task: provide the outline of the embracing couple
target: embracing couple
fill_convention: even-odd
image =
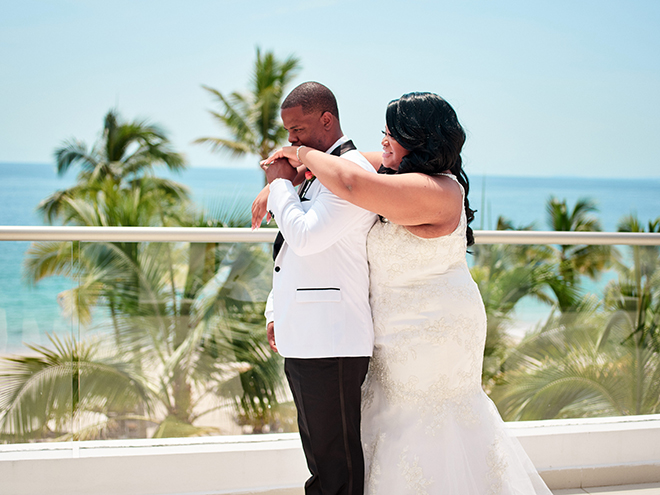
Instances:
[[[273,287],[266,308],[269,345],[285,358],[285,370],[296,405],[303,448],[311,475],[304,488],[307,495],[408,494],[467,495],[508,494],[551,494],[517,441],[509,436],[494,405],[480,387],[487,318],[481,297],[466,264],[466,248],[473,243],[467,181],[460,154],[466,136],[451,105],[433,93],[410,93],[388,104],[381,153],[360,153],[341,131],[337,103],[330,89],[312,81],[296,87],[282,103],[281,116],[292,146],[282,148],[262,163],[269,184],[253,203],[253,227],[257,227],[267,213],[273,215],[280,229],[274,248]]]

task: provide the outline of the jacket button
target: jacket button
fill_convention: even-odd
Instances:
[[[277,266],[274,268],[275,272],[279,272],[280,271],[280,267],[278,266]]]

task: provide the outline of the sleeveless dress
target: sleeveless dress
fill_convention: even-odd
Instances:
[[[466,217],[464,207],[459,225],[451,235],[430,239],[417,237],[402,226],[378,220],[370,231],[367,242],[370,271],[370,300],[374,319],[375,347],[367,379],[363,387],[362,432],[366,468],[365,495],[514,495],[551,494],[517,440],[509,435],[495,406],[481,388],[481,372],[486,333],[486,314],[479,291],[469,272],[466,260]]]

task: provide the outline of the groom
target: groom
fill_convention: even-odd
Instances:
[[[377,216],[337,197],[313,178],[305,180],[296,193],[293,184],[297,171],[285,160],[279,160],[267,166],[266,175],[270,189],[267,206],[277,222],[283,238],[280,249],[276,240],[274,259],[273,286],[266,308],[268,336],[271,347],[285,357],[285,370],[298,412],[298,423],[303,447],[311,476],[304,485],[306,495],[363,494],[364,464],[360,434],[360,389],[365,377],[373,347],[373,329],[369,300],[369,284],[365,237]],[[295,88],[282,103],[281,116],[292,146],[303,145],[343,157],[372,172],[373,168],[341,132],[336,98],[328,88],[316,82],[306,82]]]

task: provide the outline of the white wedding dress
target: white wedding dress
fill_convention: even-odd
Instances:
[[[365,493],[369,495],[433,494],[438,495],[551,495],[517,440],[509,436],[495,406],[481,388],[481,373],[486,331],[486,316],[480,293],[469,272],[466,260],[466,217],[464,212],[456,230],[450,235],[432,239],[418,238],[400,225],[377,221],[368,235],[368,252],[371,282],[371,302],[375,331],[375,348],[367,379],[363,388],[362,429],[366,468]]]

